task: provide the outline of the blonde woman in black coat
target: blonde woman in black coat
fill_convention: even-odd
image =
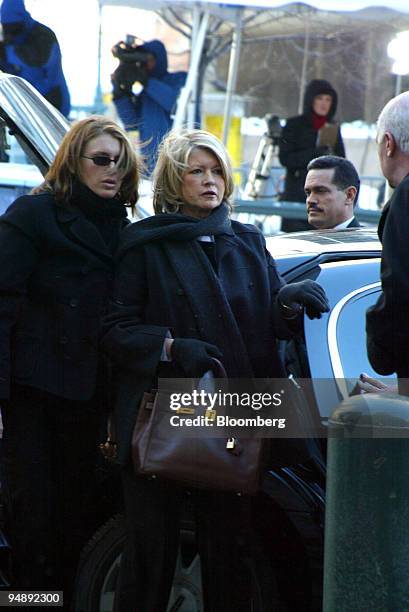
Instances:
[[[104,117],[95,116],[80,121],[71,128],[64,138],[43,184],[36,193],[18,198],[0,219],[0,392],[4,430],[6,487],[11,525],[12,550],[15,563],[15,589],[43,590],[48,589],[64,590],[64,602],[67,610],[80,550],[94,519],[87,512],[87,500],[92,488],[102,406],[108,394],[106,365],[97,350],[101,316],[105,313],[113,276],[113,256],[122,229],[127,222],[126,205],[133,207],[137,199],[139,164],[126,135],[115,123]]]
[[[210,368],[214,357],[221,359],[230,377],[241,378],[282,376],[283,372],[275,345],[277,335],[292,335],[286,316],[298,320],[303,304],[310,306],[316,315],[328,308],[323,290],[315,283],[307,281],[288,293],[265,246],[264,238],[257,229],[229,219],[234,181],[226,148],[212,134],[198,130],[169,133],[163,142],[154,175],[154,198],[155,216],[134,224],[125,230],[118,253],[113,311],[106,320],[103,346],[116,364],[121,377],[115,418],[119,461],[123,466],[122,473],[128,534],[122,561],[115,606],[116,612],[166,612],[177,557],[180,513],[186,495],[184,488],[169,482],[146,481],[133,475],[130,459],[130,439],[139,401],[143,392],[151,388],[159,377],[200,377]],[[190,498],[196,510],[205,607],[206,612],[250,612],[254,603],[254,569],[257,563],[258,540],[251,517],[253,503],[250,498],[222,492],[192,490]],[[272,598],[265,583],[261,595],[263,610],[270,610]]]

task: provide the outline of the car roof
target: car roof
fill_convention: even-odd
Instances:
[[[307,253],[316,254],[325,252],[352,251],[365,251],[369,250],[380,251],[381,247],[375,226],[370,228],[351,228],[343,230],[313,230],[302,232],[288,233],[266,238],[267,246],[274,245],[275,254],[279,256],[303,253]]]
[[[283,234],[266,238],[267,248],[276,261],[280,272],[284,274],[317,258],[320,262],[344,259],[379,257],[382,248],[378,238],[376,227],[363,227],[361,228],[351,228],[343,230],[314,230],[302,232]]]

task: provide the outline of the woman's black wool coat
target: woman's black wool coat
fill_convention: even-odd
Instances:
[[[129,460],[130,440],[141,395],[152,387],[158,372],[164,340],[169,329],[173,337],[195,338],[217,345],[224,355],[224,361],[229,377],[281,377],[283,373],[275,342],[276,337],[288,337],[292,335],[281,315],[277,302],[277,294],[284,282],[278,273],[273,259],[266,249],[264,238],[255,227],[231,221],[231,232],[215,236],[218,268],[216,277],[209,261],[197,241],[159,240],[132,247],[131,233],[138,231],[138,223],[130,225],[123,234],[130,246],[121,252],[117,266],[112,313],[105,319],[102,345],[115,363],[120,376],[115,423],[118,446],[118,462],[125,463]],[[223,302],[223,295],[227,298],[228,306]],[[234,333],[235,326],[239,331],[238,335]]]
[[[95,225],[89,221],[80,209],[74,206],[57,206],[51,193],[19,197],[0,219],[0,398],[8,398],[11,382],[44,390],[55,395],[72,400],[88,400],[94,395],[98,366],[98,339],[100,331],[100,320],[105,311],[112,285],[113,257]],[[118,233],[126,221],[118,218],[113,221]]]

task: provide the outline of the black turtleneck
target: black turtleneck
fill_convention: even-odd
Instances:
[[[71,203],[79,208],[86,218],[97,228],[110,251],[114,253],[118,245],[119,233],[127,216],[126,208],[121,200],[116,197],[112,198],[102,198],[96,194],[84,184],[77,180],[73,185]]]

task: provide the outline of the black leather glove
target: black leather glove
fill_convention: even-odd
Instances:
[[[171,355],[172,359],[183,371],[189,377],[201,377],[207,371],[213,368],[213,358],[221,359],[222,354],[216,346],[206,342],[194,339],[188,339],[178,338],[173,341],[171,349]]]
[[[111,76],[111,81],[113,89],[113,99],[115,100],[130,94],[132,93],[132,88],[134,81],[130,77],[129,72],[123,65],[119,65],[118,67]]]
[[[144,86],[145,86],[148,80],[148,74],[146,69],[144,65],[143,64],[141,65],[136,67],[134,73],[135,82],[139,82]]]
[[[283,309],[284,318],[292,318],[302,311],[302,307],[305,307],[307,316],[311,319],[321,317],[321,313],[330,311],[329,303],[324,290],[319,284],[314,281],[308,279],[300,282],[288,284],[281,288],[278,295],[278,300]]]

